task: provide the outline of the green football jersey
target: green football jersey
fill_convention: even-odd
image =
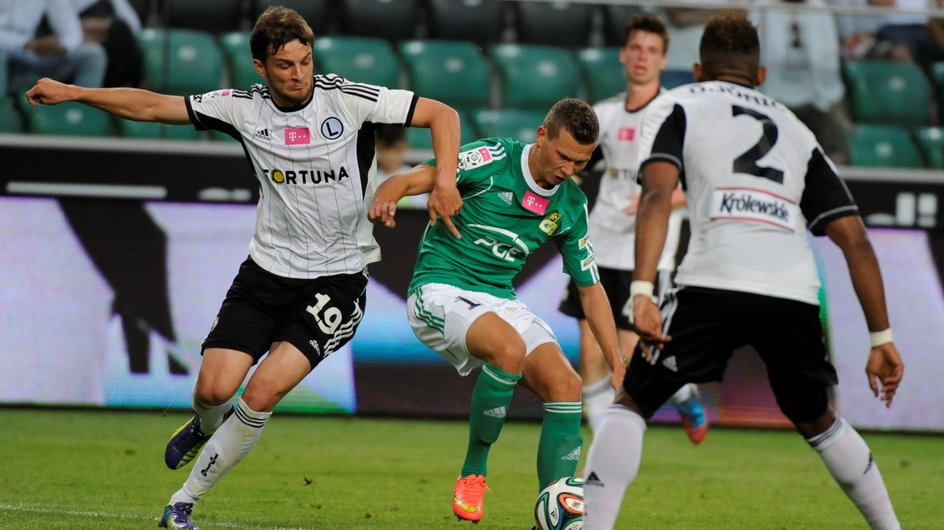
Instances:
[[[459,157],[457,185],[464,202],[461,212],[451,219],[463,238],[456,239],[441,222],[428,226],[421,241],[416,265],[409,292],[427,283],[442,283],[510,299],[516,298],[512,280],[520,271],[529,255],[550,238],[555,244],[563,257],[564,270],[582,287],[599,282],[599,273],[595,264],[592,246],[587,236],[588,224],[587,198],[577,184],[569,179],[553,189],[544,189],[535,182],[529,171],[527,160],[530,147],[514,139],[490,137],[462,146]]]

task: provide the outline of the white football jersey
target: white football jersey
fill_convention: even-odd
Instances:
[[[373,125],[382,123],[406,125],[411,121],[417,98],[412,92],[353,82],[332,74],[314,76],[314,96],[302,109],[282,110],[274,104],[265,85],[254,84],[249,91],[226,89],[187,98],[188,111],[195,127],[200,130],[212,129],[226,133],[240,141],[260,186],[255,231],[249,246],[251,258],[265,270],[283,277],[312,279],[323,276],[357,272],[381,257],[366,214],[377,186]]]
[[[818,304],[819,280],[806,229],[823,236],[825,225],[837,218],[859,213],[848,190],[812,134],[785,106],[755,90],[720,80],[681,86],[659,97],[647,108],[642,134],[641,167],[653,160],[667,161],[679,166],[687,198],[692,232],[687,253],[680,265],[676,279],[677,284],[755,293]]]
[[[600,126],[600,138],[598,148],[602,150],[604,165],[598,192],[589,220],[589,233],[594,244],[595,260],[598,266],[620,270],[633,270],[635,266],[635,214],[627,214],[623,210],[630,205],[630,198],[639,194],[641,188],[637,181],[639,134],[645,108],[630,112],[625,108],[626,92],[598,102],[594,107]],[[659,270],[674,270],[682,220],[682,209],[675,209],[671,215],[665,247],[658,266]]]

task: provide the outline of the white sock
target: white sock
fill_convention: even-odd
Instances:
[[[605,413],[601,424],[591,443],[584,472],[585,478],[585,507],[584,530],[609,530],[613,528],[626,490],[636,477],[640,463],[646,422],[639,414],[621,405],[612,405]]]
[[[200,429],[202,433],[212,433],[221,426],[225,414],[233,409],[234,396],[224,403],[219,405],[207,405],[201,402],[197,397],[196,392],[192,393],[192,408],[200,419]]]
[[[602,421],[604,414],[609,406],[613,404],[615,395],[615,391],[610,384],[608,376],[597,382],[582,387],[583,411],[592,433],[596,433]]]
[[[674,405],[678,405],[688,400],[692,394],[694,390],[694,384],[688,383],[679,388],[674,395],[670,398],[670,402]]]
[[[233,414],[221,425],[208,441],[195,461],[189,477],[180,490],[172,496],[169,504],[180,502],[196,502],[247,455],[259,438],[266,422],[273,413],[252,411],[241,398]]]
[[[844,491],[864,516],[872,529],[897,530],[901,528],[891,503],[879,470],[866,443],[857,432],[841,417],[828,430],[806,441],[819,453],[828,469]]]

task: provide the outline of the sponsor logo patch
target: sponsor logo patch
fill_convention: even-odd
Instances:
[[[550,200],[541,197],[530,191],[526,192],[521,204],[525,209],[538,214],[544,214]]]
[[[744,188],[716,188],[713,193],[710,208],[710,220],[736,220],[765,223],[792,232],[796,231],[799,215],[799,207],[794,201],[760,189]]]
[[[561,216],[558,212],[553,212],[546,216],[541,222],[539,226],[540,229],[549,236],[555,233],[559,226],[557,222],[560,220]]]
[[[284,134],[285,145],[310,144],[310,133],[308,127],[302,127],[300,128],[295,128],[285,129]]]
[[[619,129],[618,136],[618,141],[633,141],[635,137],[636,128],[628,128],[624,127]]]
[[[342,123],[337,117],[329,117],[322,122],[320,129],[321,133],[326,139],[333,140],[338,138],[342,135],[344,128]]]
[[[459,154],[459,168],[466,170],[482,166],[492,161],[493,158],[487,147],[482,146],[477,148],[463,152]]]

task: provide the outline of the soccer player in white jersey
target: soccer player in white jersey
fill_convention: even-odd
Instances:
[[[900,527],[878,468],[863,438],[833,409],[828,392],[837,383],[837,373],[827,357],[818,310],[819,282],[807,232],[827,236],[842,249],[871,334],[871,348],[865,368],[871,391],[890,407],[903,373],[903,363],[892,340],[879,265],[853,199],[813,135],[786,107],[752,88],[763,81],[757,32],[741,10],[722,10],[711,15],[700,44],[700,62],[693,70],[698,83],[674,89],[650,104],[643,126],[640,178],[643,188],[637,220],[636,267],[631,288],[634,320],[640,337],[615,404],[608,409],[591,447],[586,468],[586,530],[612,529],[625,491],[638,472],[646,420],[682,383],[720,380],[733,349],[750,343],[767,366],[769,382],[783,413],[816,452],[873,529],[894,529]],[[692,226],[691,244],[676,277],[677,289],[667,295],[660,312],[652,297],[657,262],[665,236],[671,195],[681,179],[686,191]]]
[[[132,120],[192,125],[200,130],[212,129],[228,133],[241,143],[260,186],[256,228],[249,246],[249,257],[241,266],[203,345],[203,358],[193,396],[194,418],[175,432],[165,450],[165,462],[172,470],[183,466],[200,453],[184,486],[172,495],[159,526],[196,529],[190,519],[193,505],[251,450],[276,404],[327,356],[350,340],[363,315],[368,264],[380,258],[366,213],[376,189],[373,135],[377,123],[430,127],[438,166],[429,206],[432,219],[442,218],[440,227],[453,228],[450,218],[462,207],[455,182],[459,137],[459,116],[450,106],[403,91],[353,82],[334,75],[313,75],[312,30],[298,12],[276,6],[259,15],[250,39],[254,67],[267,84],[256,84],[247,90],[228,89],[186,97],[164,95],[137,89],[89,89],[42,79],[26,94],[32,105],[77,101]],[[235,395],[251,367],[259,363],[238,400]],[[199,178],[182,168],[182,178]]]
[[[454,238],[439,226],[429,227],[423,236],[407,302],[409,320],[419,340],[448,359],[462,376],[482,367],[471,397],[469,438],[465,460],[456,483],[452,508],[459,520],[481,521],[489,448],[498,439],[518,381],[544,402],[544,415],[537,453],[538,489],[559,478],[574,475],[581,449],[580,379],[559,347],[549,326],[516,298],[512,282],[530,254],[547,241],[552,241],[561,253],[565,271],[575,279],[588,321],[613,371],[612,384],[618,386],[624,373],[612,313],[594,262],[594,248],[587,235],[587,198],[570,177],[587,164],[598,139],[598,122],[590,105],[577,99],[563,99],[554,105],[537,131],[535,144],[525,145],[511,138],[487,138],[462,146],[459,159],[458,186],[464,198],[463,210],[454,219],[462,238]],[[426,192],[434,183],[434,167],[430,161],[383,183],[368,216],[382,224],[394,226],[396,205],[403,195]]]
[[[637,15],[630,19],[625,30],[625,45],[619,50],[627,81],[626,91],[598,103],[593,107],[600,121],[600,142],[587,168],[592,168],[602,155],[605,165],[596,200],[589,218],[589,232],[595,245],[595,259],[617,323],[621,351],[632,352],[638,339],[629,318],[627,306],[634,264],[635,214],[640,188],[636,180],[639,134],[643,113],[648,104],[661,93],[660,74],[665,67],[669,35],[664,23],[655,15]],[[575,283],[570,281],[558,310],[578,319],[580,335],[580,371],[582,379],[583,412],[592,431],[597,429],[608,406],[613,402],[615,390],[609,383],[608,366],[582,312]],[[695,384],[686,384],[670,400],[678,412],[690,440],[698,445],[704,438],[709,426]],[[666,244],[658,265],[657,292],[663,293],[670,287],[680,235],[685,197],[680,188],[673,195],[673,207]]]

